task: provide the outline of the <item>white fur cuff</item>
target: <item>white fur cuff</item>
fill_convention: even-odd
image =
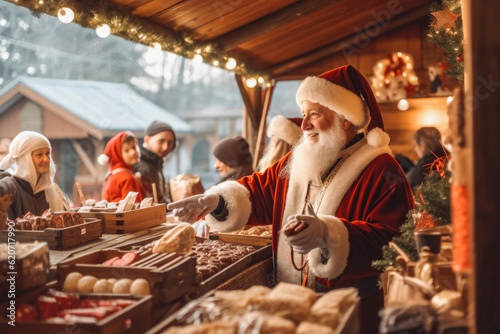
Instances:
[[[347,264],[347,259],[350,251],[349,236],[348,231],[343,222],[335,216],[325,215],[318,215],[319,218],[326,224],[328,232],[328,246],[329,258],[325,264],[321,264],[321,250],[317,248],[311,251],[308,256],[310,269],[315,275],[321,278],[333,279],[339,276],[344,270]]]
[[[235,181],[227,181],[211,188],[205,193],[210,194],[217,194],[221,195],[226,203],[228,214],[227,218],[223,221],[219,221],[209,214],[205,218],[207,223],[212,230],[222,232],[230,232],[239,230],[245,226],[250,216],[251,210],[251,204],[249,196],[250,194],[247,188]]]

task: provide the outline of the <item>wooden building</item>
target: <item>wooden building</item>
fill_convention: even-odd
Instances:
[[[159,45],[162,49],[191,58],[201,56],[205,62],[234,71],[245,104],[243,134],[251,143],[257,155],[262,150],[266,119],[275,82],[281,80],[302,79],[309,75],[316,75],[339,66],[351,64],[368,77],[376,60],[394,52],[411,53],[415,62],[415,70],[421,83],[428,88],[427,67],[443,59],[443,51],[426,43],[426,32],[429,25],[429,0],[367,0],[337,1],[333,0],[227,1],[199,0],[144,1],[110,0],[104,5],[74,0],[76,11],[98,13],[107,23],[123,21],[115,18],[122,16],[127,17],[129,26],[111,25],[112,34],[148,45]],[[463,167],[466,176],[472,264],[471,300],[470,304],[472,312],[471,331],[479,333],[500,333],[497,302],[500,298],[500,270],[494,261],[494,255],[500,252],[499,244],[496,239],[500,232],[496,209],[500,204],[500,192],[495,170],[498,163],[499,142],[495,134],[500,127],[500,117],[498,112],[500,71],[498,64],[500,49],[500,40],[496,34],[497,14],[500,10],[500,2],[493,0],[462,0],[461,5],[464,31],[465,99],[465,111],[462,117],[465,127],[465,148],[468,155]],[[397,115],[393,121],[386,117],[387,124],[397,145],[408,140],[411,126],[401,127],[415,122],[415,113],[407,112],[408,118]],[[57,8],[12,0],[35,11],[57,15]],[[76,23],[95,29],[100,22],[89,20],[90,15],[81,15]],[[394,113],[394,105],[382,105],[383,112]],[[262,77],[264,84],[253,84]],[[421,105],[431,101],[421,100]]]

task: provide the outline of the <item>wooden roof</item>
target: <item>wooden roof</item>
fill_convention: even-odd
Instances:
[[[219,0],[111,0],[111,3],[126,9],[135,15],[175,33],[184,32],[193,37],[196,42],[215,43],[225,54],[237,56],[256,71],[269,73],[276,78],[293,77],[294,70],[336,53],[349,46],[362,46],[366,38],[374,38],[387,31],[395,29],[405,24],[429,15],[428,0],[282,0],[254,0],[250,1],[238,0],[227,1]]]
[[[174,42],[189,40],[189,47],[200,45],[212,45],[219,55],[237,58],[240,63],[244,63],[249,72],[257,72],[278,80],[289,79],[300,79],[309,74],[317,74],[317,67],[308,71],[307,67],[338,53],[348,53],[353,50],[359,54],[363,47],[386,32],[397,29],[409,23],[429,16],[428,0],[103,0],[99,1],[87,0],[71,0],[67,3],[81,12],[75,19],[78,24],[92,28],[97,26],[96,22],[106,14],[114,12],[120,12],[121,17],[110,15],[108,22],[114,25],[112,33],[121,37],[149,45],[153,42],[152,36],[169,36]],[[43,12],[56,16],[59,9],[57,4],[47,2],[40,6],[38,1],[18,0],[8,0],[16,4],[27,7],[38,14]],[[188,54],[185,47],[172,46],[165,42],[162,49],[189,57],[193,57],[193,50]],[[136,29],[123,29],[131,20],[153,33],[143,37]],[[87,14],[82,15],[82,8]]]

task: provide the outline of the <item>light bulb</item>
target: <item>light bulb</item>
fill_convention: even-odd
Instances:
[[[214,65],[212,66],[218,66],[219,65],[219,61],[215,60],[214,60],[212,64]]]
[[[193,63],[197,64],[201,64],[203,61],[203,57],[199,54],[195,54],[192,60],[193,60]]]
[[[256,86],[257,82],[258,81],[254,78],[250,78],[246,80],[246,84],[248,88],[254,88]]]
[[[265,80],[264,79],[263,77],[259,77],[258,79],[258,83],[261,84],[263,84]]]
[[[452,96],[448,96],[446,101],[447,103],[448,104],[449,104],[453,101],[453,97]]]
[[[105,24],[101,24],[96,28],[96,32],[99,37],[104,38],[108,37],[109,36],[111,31],[109,25]]]
[[[65,23],[69,23],[73,21],[75,15],[72,9],[67,7],[62,7],[64,8],[59,9],[58,13],[58,17],[61,22]]]
[[[155,51],[161,51],[162,49],[161,44],[157,42],[153,42],[151,45],[151,46],[154,50]]]
[[[235,68],[237,64],[236,60],[233,58],[229,58],[225,65],[228,70],[231,70]]]
[[[398,109],[402,111],[405,111],[409,109],[409,103],[406,99],[403,99],[399,100],[399,101],[397,105]]]

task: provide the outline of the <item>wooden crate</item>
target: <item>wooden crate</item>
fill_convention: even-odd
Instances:
[[[151,327],[152,296],[143,296],[120,294],[79,294],[80,299],[127,299],[136,301],[137,302],[95,323],[50,323],[46,321],[30,321],[22,322],[16,321],[14,326],[8,325],[9,318],[5,318],[9,301],[1,305],[0,333],[24,334],[29,333],[43,334],[64,333],[93,334],[112,334],[116,333],[141,334]],[[16,307],[26,302],[34,306],[34,300],[48,289],[57,285],[54,281],[45,286],[22,296],[16,298]]]
[[[212,232],[209,237],[210,239],[215,240],[219,240],[230,243],[237,244],[245,245],[260,246],[264,246],[272,244],[272,240],[271,237],[265,237],[249,235],[242,235],[230,233],[218,233]]]
[[[50,250],[59,250],[68,248],[85,243],[98,238],[102,236],[103,230],[101,220],[94,217],[83,219],[85,223],[63,228],[48,228],[44,230],[28,231],[30,230],[15,230],[15,240],[21,242],[46,241]],[[7,242],[7,238],[8,232],[4,230],[1,235],[1,242]]]
[[[270,245],[258,248],[256,251],[245,256],[200,283],[199,288],[198,294],[202,295],[213,289],[215,289],[237,275],[254,265],[260,262],[272,257],[272,246]]]
[[[79,212],[82,217],[94,217],[100,219],[103,223],[103,227],[104,233],[117,234],[121,234],[133,232],[141,230],[161,224],[166,222],[166,204],[162,203],[147,208],[121,212],[110,212],[96,211],[94,210],[90,212]]]
[[[45,241],[37,244],[33,244],[32,248],[26,253],[21,256],[15,256],[15,262],[13,268],[9,262],[13,259],[10,257],[0,262],[0,300],[8,299],[8,293],[11,289],[11,283],[6,279],[11,279],[11,277],[15,277],[15,292],[18,294],[25,290],[44,285],[48,277],[50,268],[49,259],[49,250],[48,245]]]
[[[92,252],[60,262],[57,266],[57,274],[60,287],[67,275],[71,272],[79,272],[85,275],[90,275],[100,278],[128,278],[132,279],[139,278],[144,278],[149,282],[155,303],[166,304],[185,295],[196,291],[195,273],[196,263],[196,256],[193,252],[185,255],[174,253],[163,254],[159,253],[149,254],[144,252],[138,253],[140,259],[128,266],[108,266],[99,264],[116,256],[120,257],[127,252],[116,249],[106,249]],[[152,260],[157,263],[151,264]]]

